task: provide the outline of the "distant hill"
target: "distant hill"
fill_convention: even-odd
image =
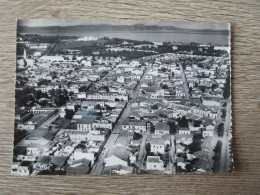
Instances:
[[[99,25],[89,25],[67,26],[54,26],[38,27],[18,26],[18,32],[21,33],[27,33],[38,32],[45,33],[43,32],[49,33],[53,33],[58,34],[58,32],[72,32],[70,33],[77,32],[77,33],[84,32],[91,32],[108,31],[106,32],[112,31],[110,32],[117,31],[127,31],[132,32],[130,31],[137,32],[176,32],[197,33],[228,33],[228,31],[224,30],[201,29],[183,29],[172,26],[168,26],[146,25],[142,24],[130,25],[118,25],[103,24]]]

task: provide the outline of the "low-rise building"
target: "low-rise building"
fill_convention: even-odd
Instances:
[[[156,153],[164,154],[165,152],[165,142],[162,138],[158,137],[160,138],[151,138],[150,141],[151,148],[151,152]]]
[[[179,127],[179,134],[183,135],[184,134],[191,134],[190,128],[188,127]]]
[[[127,120],[123,122],[122,125],[122,130],[125,131],[132,132],[136,132],[142,134],[146,133],[147,130],[146,123],[145,121],[127,121]]]
[[[163,165],[163,161],[161,160],[159,156],[148,156],[147,158],[146,165],[146,169],[149,170],[158,170],[163,171],[164,169]]]
[[[163,122],[157,122],[155,125],[155,134],[163,135],[164,134],[169,134],[170,132],[170,127],[167,123]]]

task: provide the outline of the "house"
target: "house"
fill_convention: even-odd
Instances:
[[[155,125],[155,134],[161,134],[159,135],[165,134],[169,134],[170,132],[170,127],[167,123],[163,122],[157,122]]]
[[[90,136],[89,140],[92,141],[99,141],[104,142],[107,138],[109,135],[109,131],[103,130],[93,130],[90,132]]]
[[[28,147],[27,145],[26,155],[32,155],[33,156],[39,154],[42,150],[43,148],[44,147],[36,143],[31,143]]]
[[[191,134],[190,128],[188,127],[179,127],[179,133],[180,135],[187,134]]]
[[[106,166],[103,171],[103,174],[106,175],[121,175],[132,174],[133,172],[133,167],[128,166],[116,165],[114,166]]]
[[[118,76],[117,78],[117,82],[122,83],[126,82],[125,81],[125,77],[123,76]]]
[[[27,109],[15,109],[15,121],[19,122],[23,122],[22,123],[29,119],[32,115],[29,113]]]
[[[81,119],[94,118],[94,119],[97,118],[93,115],[89,115],[88,111],[83,110],[79,110],[74,114],[73,119]]]
[[[112,130],[112,123],[106,120],[95,120],[93,124],[93,128],[95,128],[108,129]]]
[[[89,80],[94,81],[96,81],[100,79],[102,77],[98,74],[93,73],[88,75],[89,77],[88,76]]]
[[[128,165],[127,161],[125,161],[113,155],[114,156],[111,156],[107,158],[104,159],[105,168],[106,167],[113,166],[117,166],[119,165],[124,166],[128,166]]]
[[[203,97],[202,100],[202,104],[206,106],[215,106],[219,107],[220,105],[220,101],[221,99],[220,98],[212,97]]]
[[[39,145],[44,146],[50,142],[53,138],[52,132],[51,134],[48,130],[44,129],[38,129],[34,131],[29,135],[29,136],[19,143],[21,144],[19,145],[28,146],[32,144],[36,144]]]
[[[213,137],[215,128],[216,127],[212,125],[208,125],[206,128],[206,130],[202,132],[203,137],[204,137],[208,136]]]
[[[30,175],[29,166],[30,165],[26,162],[13,162],[11,168],[11,175],[27,176]]]
[[[95,117],[88,116],[87,118],[78,120],[77,123],[77,130],[82,131],[90,131],[92,129],[94,121],[95,121]]]
[[[131,121],[125,120],[122,124],[122,129],[123,131],[136,132],[141,134],[146,133],[147,130],[146,123],[145,121]]]
[[[82,99],[86,99],[86,93],[78,93],[77,96],[77,98]]]
[[[177,157],[177,167],[181,168],[181,170],[186,170],[186,165],[188,164],[184,161],[183,157]]]
[[[75,141],[85,141],[90,139],[90,133],[86,131],[74,131],[75,130],[68,132],[68,133],[70,140]]]
[[[106,93],[100,94],[102,93],[98,93],[94,94],[88,94],[87,97],[88,100],[94,99],[97,100],[102,100],[117,101],[128,101],[128,97],[129,99],[128,95],[115,93]]]
[[[150,141],[151,148],[151,152],[156,153],[164,154],[165,152],[165,141],[161,138],[151,138]]]
[[[71,174],[88,174],[90,172],[91,162],[90,160],[86,159],[82,159],[74,161],[73,162],[73,163],[66,168],[66,173],[70,175]]]
[[[163,171],[164,169],[163,165],[163,161],[160,158],[160,156],[147,156],[146,166],[146,170],[158,170]]]
[[[55,170],[58,171],[63,171],[65,170],[65,166],[67,162],[67,157],[59,156],[53,156],[50,162],[52,164],[55,166]]]
[[[87,151],[83,151],[80,149],[76,149],[72,154],[70,157],[70,160],[74,161],[72,162],[83,159],[87,159],[90,163],[90,167],[91,166],[94,164],[95,156],[94,158],[94,153],[91,153]]]

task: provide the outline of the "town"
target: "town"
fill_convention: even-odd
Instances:
[[[93,37],[45,36],[33,34],[18,34],[17,40],[16,91],[14,145],[12,171],[12,175],[67,174],[88,174],[95,175],[152,174],[199,173],[228,172],[232,171],[231,134],[230,60],[229,47],[218,45],[191,43],[149,42],[106,37],[100,38]]]

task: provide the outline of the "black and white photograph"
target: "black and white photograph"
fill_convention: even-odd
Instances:
[[[148,21],[133,20],[30,19],[17,21],[15,108],[13,159],[11,170],[12,175],[26,176],[31,175],[72,175],[76,174],[103,175],[119,175],[140,174],[233,173],[232,132],[231,87],[230,24],[225,23]]]

